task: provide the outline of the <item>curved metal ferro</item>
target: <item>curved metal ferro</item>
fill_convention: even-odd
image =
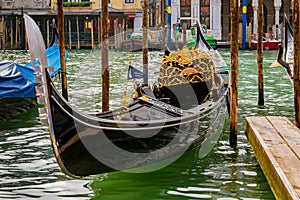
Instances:
[[[293,79],[293,78],[292,74],[291,69],[288,63],[287,63],[282,59],[283,53],[283,48],[281,44],[279,44],[279,51],[277,59],[278,63],[282,65],[286,70],[291,79]]]

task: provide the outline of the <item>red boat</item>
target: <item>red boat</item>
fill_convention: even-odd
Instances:
[[[267,41],[263,41],[263,49],[266,50],[277,50],[280,43],[280,41],[278,40],[265,40]],[[258,42],[259,41],[253,40],[251,42],[251,47],[253,50],[257,50],[257,46]]]

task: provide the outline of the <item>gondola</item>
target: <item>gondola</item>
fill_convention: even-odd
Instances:
[[[46,67],[40,67],[38,74],[42,77],[42,88],[39,87],[39,102],[44,102],[45,107],[39,109],[41,121],[48,126],[53,149],[58,163],[64,173],[72,177],[80,177],[116,171],[135,170],[139,172],[161,167],[169,164],[181,156],[184,152],[205,142],[215,127],[224,125],[224,120],[219,120],[227,114],[228,98],[228,82],[229,76],[227,67],[215,65],[222,60],[214,60],[211,53],[217,58],[219,54],[201,39],[201,32],[198,31],[198,43],[196,49],[190,50],[186,47],[177,52],[171,52],[167,50],[161,64],[158,79],[158,85],[151,86],[147,85],[138,85],[132,102],[116,110],[94,114],[90,114],[76,110],[70,103],[63,98],[52,81]],[[42,43],[41,39],[36,41],[38,29],[37,25],[27,25],[34,23],[29,16],[25,16],[26,25],[29,41],[29,47],[36,42]],[[32,58],[42,60],[43,66],[47,66],[41,55],[42,51],[36,52],[34,48],[30,48]],[[200,49],[202,45],[206,50]]]
[[[16,116],[20,114],[37,105],[35,97],[35,85],[37,84],[34,79],[34,70],[32,67],[31,62],[25,65],[23,65],[10,61],[5,60],[0,62],[0,121],[4,121]],[[54,23],[53,24],[52,39],[50,45],[46,50],[47,60],[49,64],[53,69],[49,76],[53,77],[59,73],[60,67],[60,55],[58,41],[58,35],[56,27]]]
[[[143,36],[142,30],[138,30],[138,31],[132,33],[129,39],[123,40],[121,46],[120,50],[124,51],[133,52],[141,52],[143,49],[143,45],[142,34]],[[159,51],[164,49],[164,47],[162,39],[162,31],[160,30],[148,30],[148,51]]]
[[[286,69],[286,72],[288,76],[292,83],[293,85],[293,70],[294,52],[294,47],[293,30],[290,25],[286,16],[285,17],[285,24],[284,39],[282,44],[280,45],[279,46],[279,51],[277,59],[277,62]]]

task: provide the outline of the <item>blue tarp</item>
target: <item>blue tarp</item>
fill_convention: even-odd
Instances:
[[[56,75],[59,71],[61,67],[60,64],[60,52],[59,47],[58,45],[54,45],[46,49],[46,53],[47,57],[48,66],[53,67],[53,72],[50,72],[50,76],[52,77]],[[26,66],[32,68],[31,62],[26,65]],[[38,65],[38,63],[36,60],[35,65]],[[67,57],[67,51],[66,53],[66,59]]]
[[[0,97],[3,98],[34,97],[34,73],[33,69],[13,62],[7,61],[1,61],[0,64]]]
[[[0,98],[33,98],[35,93],[34,92],[34,87],[37,83],[34,82],[34,71],[30,63],[24,66],[13,62],[7,61],[0,61]],[[60,68],[60,53],[58,45],[54,45],[46,49],[46,53],[47,57],[48,65],[54,68],[54,71],[50,73],[52,77],[58,73]],[[67,58],[67,53],[66,56]]]

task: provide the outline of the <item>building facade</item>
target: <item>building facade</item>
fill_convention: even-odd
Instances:
[[[139,0],[110,0],[110,1],[109,5],[114,8],[120,10],[126,14],[128,18],[128,31],[133,30],[131,31],[139,29],[142,27],[142,2]]]
[[[230,40],[230,0],[171,0],[172,16],[172,24],[177,22],[177,18],[185,17],[198,18],[202,24],[206,24],[206,25],[209,30],[210,34],[218,40]],[[268,32],[272,31],[272,27],[280,24],[283,18],[284,14],[291,16],[292,12],[291,0],[271,0],[269,1],[263,1],[264,19],[264,32]],[[252,34],[256,34],[257,30],[257,18],[258,0],[247,0],[247,24],[252,26]],[[240,0],[239,6],[240,8],[240,20],[241,22],[242,6],[242,0]]]
[[[178,18],[188,18],[195,19],[193,18],[199,19],[199,20],[201,24],[205,24],[210,31],[211,35],[213,35],[216,39],[221,40],[222,36],[221,16],[221,12],[222,6],[221,0],[172,0],[172,6],[171,4],[172,12],[172,24],[177,22]],[[187,21],[189,27],[191,22]]]
[[[0,3],[1,10],[2,9],[10,9],[15,8],[20,9],[18,8],[31,9],[48,9],[50,8],[51,0],[21,0],[23,1],[17,0],[1,0]]]
[[[273,32],[273,28],[279,25],[283,20],[285,13],[291,21],[292,11],[292,0],[271,0],[269,1],[263,1],[263,29],[264,33],[270,32],[269,33]],[[258,0],[247,0],[247,25],[251,27],[251,34],[256,35],[257,33],[257,26],[258,4]],[[230,40],[230,0],[222,0],[222,15],[221,19],[222,25],[222,40]],[[242,4],[242,0],[239,5],[240,7],[240,21],[241,23]]]
[[[50,11],[51,0],[25,0],[21,1],[17,0],[0,0],[0,33],[1,39],[0,41],[1,49],[7,49],[5,48],[14,49],[25,49],[25,33],[22,14],[25,13],[29,15],[39,15],[43,16],[47,15]],[[40,21],[37,23],[41,24]]]
[[[31,16],[38,22],[46,41],[50,41],[49,37],[50,23],[53,18],[57,19],[57,0],[0,0],[0,25],[1,47],[6,46],[19,47],[24,39],[24,30],[21,22],[22,14],[25,13]],[[171,0],[171,25],[177,22],[177,18],[186,17],[195,18],[199,19],[202,24],[206,24],[210,34],[218,40],[229,41],[231,28],[230,19],[230,0]],[[96,43],[100,41],[101,0],[63,0],[65,19],[65,31],[70,32],[66,36],[68,42],[91,40],[92,34]],[[118,26],[129,32],[142,27],[142,12],[143,0],[109,0],[110,21],[110,25],[109,29],[111,37],[115,32],[114,25],[116,21]],[[274,26],[279,26],[282,21],[285,13],[291,21],[292,15],[292,0],[271,0],[269,1],[263,1],[264,21],[263,32],[271,32]],[[169,0],[148,0],[149,4],[148,11],[149,27],[162,27],[166,25],[168,16],[167,9]],[[257,31],[257,18],[258,0],[247,0],[247,25],[251,27],[251,34],[255,35]],[[242,0],[240,0],[240,23],[242,18]],[[78,40],[78,31],[80,35]]]
[[[1,49],[22,49],[26,48],[26,43],[23,19],[23,14],[28,14],[37,22],[47,46],[51,40],[51,29],[53,20],[57,22],[57,0],[26,0],[22,1],[18,0],[0,0],[0,34],[1,38],[0,43]],[[67,48],[93,48],[100,47],[101,39],[101,7],[100,0],[63,0],[63,7],[65,18],[65,40]],[[109,7],[109,19],[110,17],[109,30],[110,40],[114,40],[116,28],[118,28],[118,32],[121,32],[120,27],[126,27],[124,23],[127,23],[127,16],[122,11]]]
[[[123,11],[126,15],[127,13],[129,20],[130,18],[129,24],[129,28],[134,29],[132,30],[137,30],[142,28],[142,22],[143,4],[143,0],[110,0],[110,6],[114,8]],[[164,26],[165,22],[165,10],[166,0],[148,0],[148,22],[149,20],[148,26],[152,28],[156,28]]]

